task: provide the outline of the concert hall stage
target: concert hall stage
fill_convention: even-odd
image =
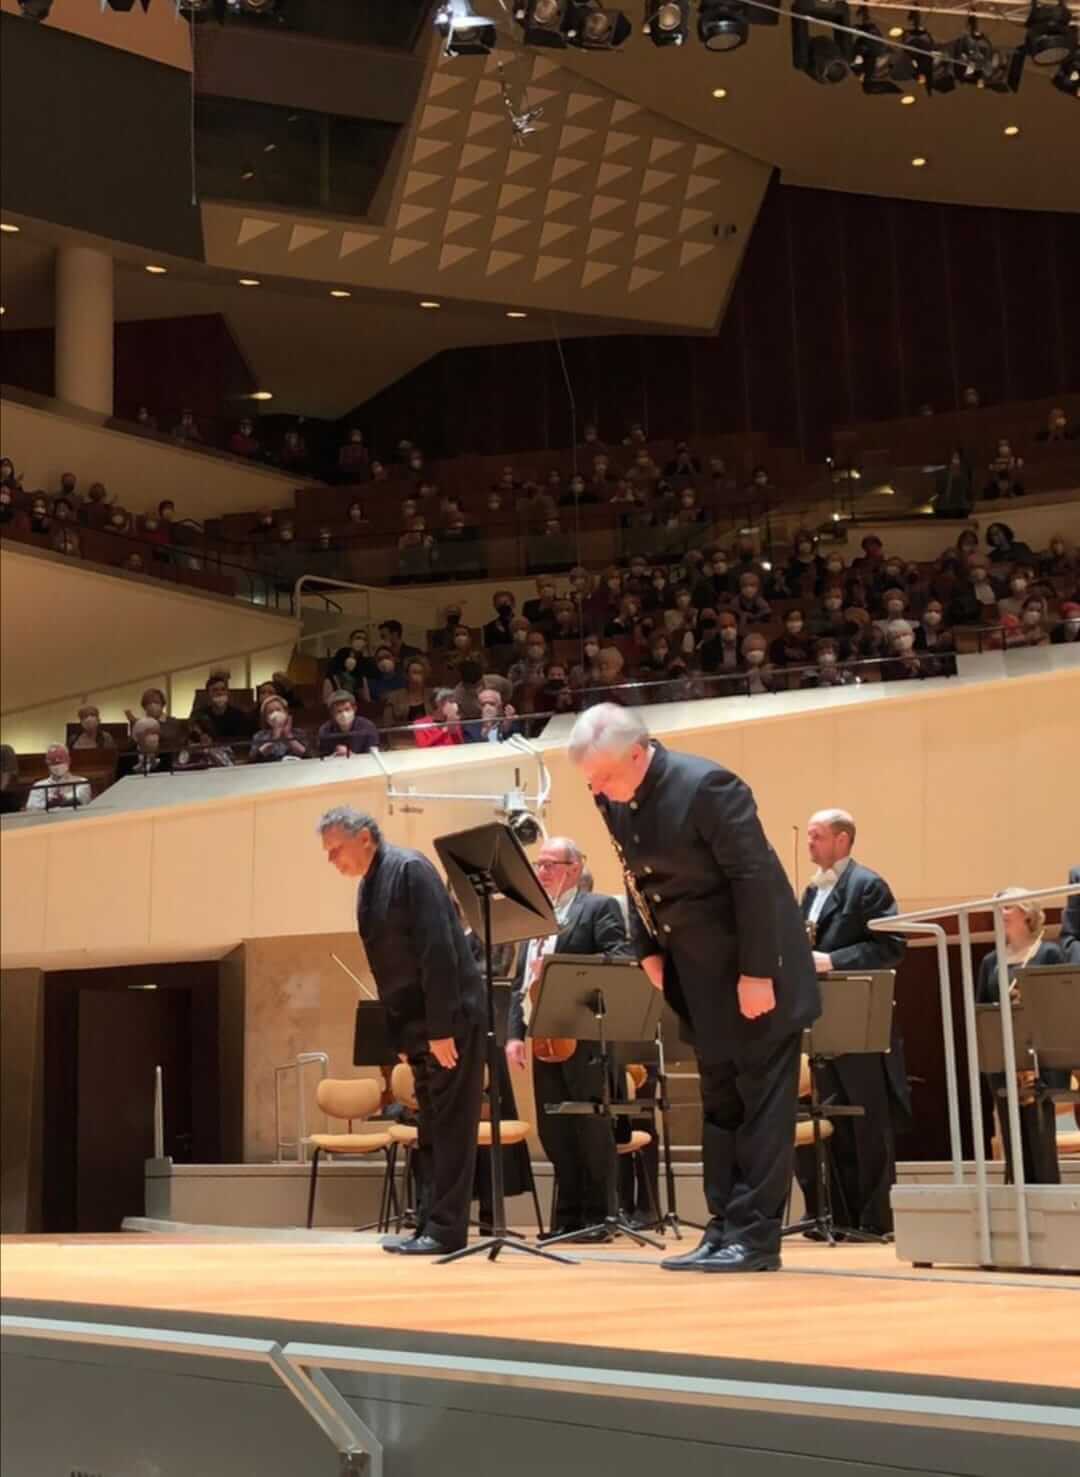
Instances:
[[[152,1471],[164,1477],[316,1477],[337,1472],[468,1474],[473,1477],[550,1473],[763,1477],[910,1472],[1012,1475],[1023,1466],[1050,1477],[1080,1471],[1080,1282],[1065,1276],[910,1269],[888,1247],[788,1244],[783,1273],[740,1276],[660,1273],[654,1252],[630,1246],[572,1249],[580,1265],[565,1268],[510,1253],[444,1267],[385,1255],[371,1237],[346,1233],[218,1232],[8,1239],[3,1242],[5,1470],[22,1477],[77,1471],[117,1477]]]

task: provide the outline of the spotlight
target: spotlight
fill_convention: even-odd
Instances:
[[[1062,63],[1052,80],[1052,85],[1064,93],[1075,98],[1080,96],[1080,43],[1071,56]]]
[[[991,80],[995,69],[995,52],[992,43],[979,29],[977,20],[973,15],[968,22],[968,33],[954,41],[948,47],[957,80],[960,84],[983,87]]]
[[[1034,0],[1026,25],[1027,37],[1027,51],[1036,65],[1044,67],[1058,67],[1069,59],[1076,45],[1071,26],[1071,18],[1068,8],[1062,3],[1047,4]]]
[[[867,95],[898,95],[901,91],[894,74],[894,54],[902,58],[903,54],[887,44],[883,38],[880,28],[870,20],[868,10],[864,7],[858,13],[856,23],[861,35],[852,38],[851,72],[861,81],[863,93]]]
[[[911,67],[911,75],[916,80],[927,87],[928,91],[950,91],[955,84],[955,76],[947,61],[943,59],[933,38],[924,26],[919,12],[915,10],[908,15],[908,26],[902,34],[902,44],[907,50],[906,54]]]
[[[748,39],[749,22],[747,5],[729,0],[701,0],[698,23],[698,36],[703,46],[710,51],[721,52],[731,51],[745,44]]]
[[[279,7],[279,0],[228,0],[230,8],[243,15],[247,15],[262,19],[269,18],[275,15]]]
[[[689,37],[689,0],[665,0],[665,4],[657,0],[646,0],[646,29],[654,45],[661,47],[683,45]]]
[[[530,846],[546,835],[541,823],[529,811],[519,810],[509,810],[507,814],[507,825],[523,846]]]
[[[24,18],[42,23],[48,18],[52,5],[52,0],[18,0],[20,12]]]
[[[850,26],[849,7],[845,0],[794,0],[791,12],[792,56],[793,66],[821,84],[835,84],[843,81],[850,72],[850,36],[842,30],[833,30],[831,37],[818,33],[811,36],[810,26],[813,22],[817,27]]]
[[[523,44],[562,49],[567,45],[564,29],[570,7],[569,0],[527,0],[527,3],[520,3],[515,7],[514,16],[524,30]]]
[[[178,0],[178,6],[179,12],[193,22],[201,21],[213,14],[221,24],[225,22],[227,7],[226,0]]]
[[[493,21],[476,15],[469,0],[443,0],[435,14],[433,22],[436,30],[445,43],[444,53],[447,57],[468,56],[486,56],[496,48],[496,28]]]
[[[604,8],[597,0],[572,0],[568,10],[566,35],[570,44],[583,49],[596,50],[612,50],[621,47],[630,37],[632,26],[625,13],[620,10]]]

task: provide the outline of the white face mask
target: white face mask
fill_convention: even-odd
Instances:
[[[890,616],[897,617],[902,615],[904,607],[902,602],[896,601],[889,601],[886,607],[887,612]]]
[[[726,626],[720,629],[721,640],[727,643],[732,643],[736,640],[737,632],[735,627]]]
[[[803,622],[800,620],[788,622],[787,629],[789,635],[797,635],[803,631]]]
[[[822,666],[835,666],[837,659],[835,652],[827,651],[820,654],[820,662]]]
[[[584,651],[586,658],[591,661],[597,659],[599,648],[595,645],[586,645]]]
[[[824,603],[827,610],[834,611],[840,610],[843,602],[837,598],[826,599]]]
[[[1011,583],[1011,588],[1014,593],[1023,593],[1028,588],[1028,580],[1021,578],[1016,578]]]
[[[910,651],[914,645],[914,637],[908,633],[898,635],[895,639],[896,648],[902,652]]]
[[[752,650],[747,655],[747,662],[752,665],[760,665],[764,660],[765,653],[759,650]]]
[[[930,626],[935,627],[941,624],[942,616],[940,612],[936,611],[927,611],[924,616],[924,623]]]
[[[1080,635],[1080,618],[1073,617],[1066,620],[1064,624],[1066,632],[1071,636]]]
[[[1033,625],[1039,622],[1041,618],[1041,613],[1037,610],[1028,610],[1023,613],[1023,619],[1026,624]]]

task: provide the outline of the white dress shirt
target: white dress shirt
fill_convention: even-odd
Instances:
[[[559,934],[555,933],[544,937],[531,939],[527,946],[522,988],[523,1021],[527,1027],[531,1019],[532,1003],[530,992],[534,965],[548,955],[554,952]],[[573,888],[563,894],[552,907],[561,933],[564,927],[577,894],[577,889]]]
[[[90,784],[85,778],[70,773],[59,780],[46,778],[36,781],[31,787],[25,806],[26,811],[41,811],[71,808],[82,808],[90,803],[92,796]]]
[[[810,881],[810,886],[816,889],[807,917],[808,922],[817,923],[827,899],[850,862],[850,857],[845,857],[836,862],[833,868],[818,871]]]

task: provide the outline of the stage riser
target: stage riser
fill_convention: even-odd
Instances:
[[[897,1185],[892,1192],[897,1258],[919,1264],[977,1266],[985,1262],[980,1247],[975,1187],[971,1184],[949,1185]],[[1032,1266],[1043,1270],[1080,1271],[1080,1184],[1075,1181],[1057,1186],[1033,1186],[1026,1190]],[[990,1189],[991,1255],[986,1265],[1002,1268],[1015,1268],[1021,1265],[1018,1227],[1014,1191],[1001,1184]]]
[[[550,1477],[551,1473],[655,1477],[658,1471],[685,1477],[895,1477],[899,1474],[961,1474],[965,1477],[1015,1477],[1016,1471],[1037,1470],[1041,1477],[1064,1477],[1075,1470],[1076,1445],[994,1432],[940,1430],[914,1419],[898,1427],[862,1420],[686,1405],[436,1381],[338,1374],[334,1382],[383,1444],[386,1477]],[[126,1477],[150,1472],[173,1477],[338,1477],[338,1456],[295,1400],[266,1371],[223,1361],[21,1342],[4,1350],[5,1416],[2,1439],[3,1470],[22,1477],[47,1477],[76,1472]]]

